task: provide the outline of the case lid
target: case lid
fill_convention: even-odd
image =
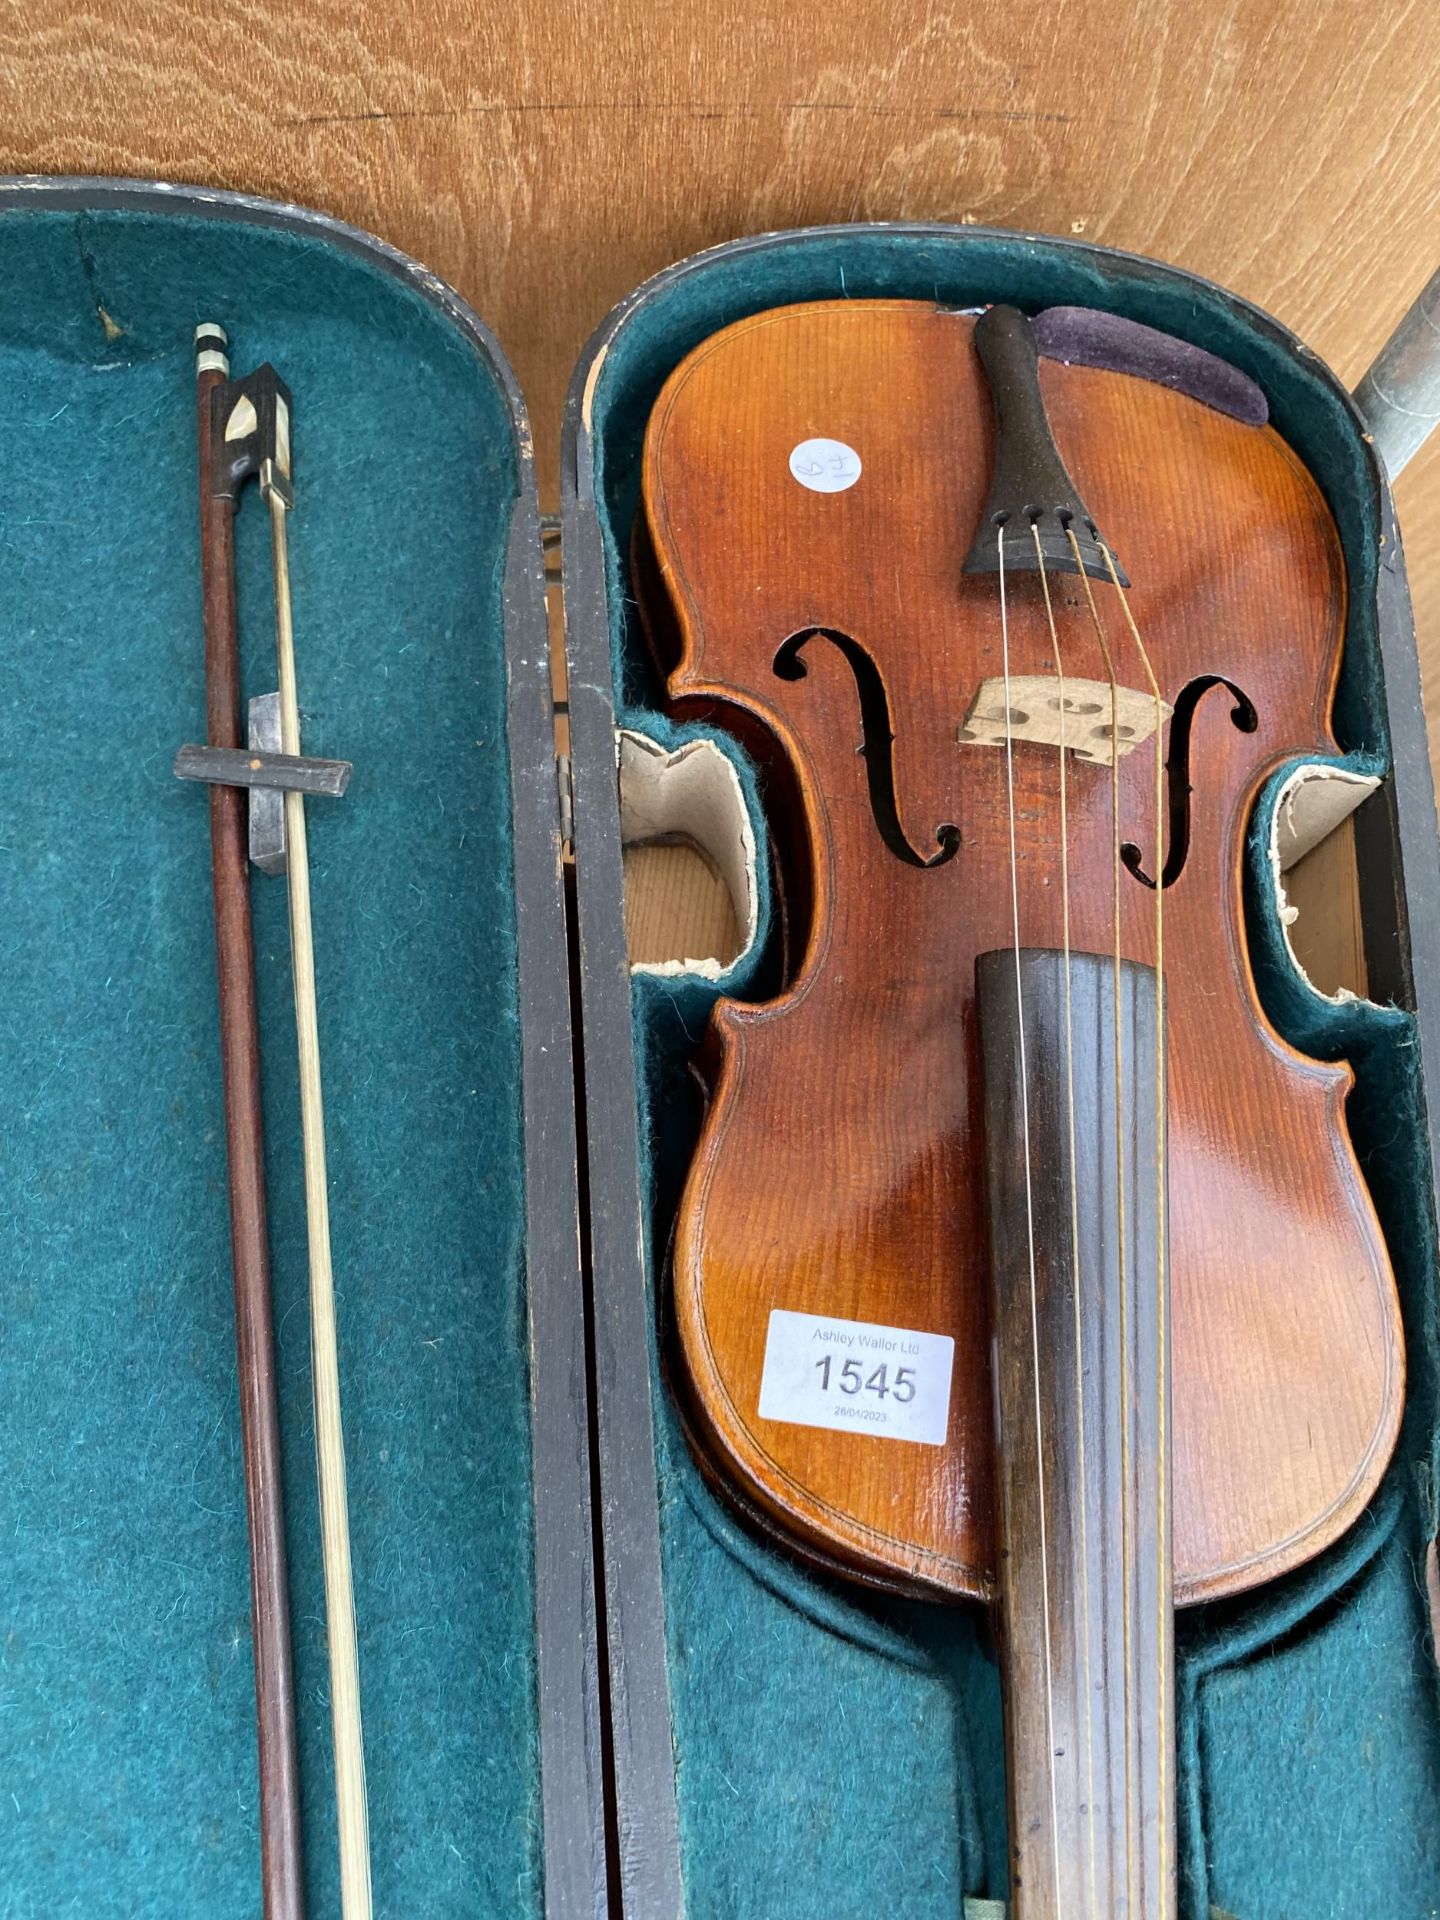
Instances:
[[[571,1044],[546,624],[531,441],[513,376],[470,309],[411,261],[332,220],[235,196],[121,183],[15,181],[0,193],[0,409],[11,477],[4,504],[6,829],[0,863],[9,995],[0,1033],[10,1325],[0,1396],[9,1595],[7,1891],[29,1910],[241,1912],[257,1903],[256,1762],[206,802],[170,774],[176,747],[205,732],[192,331],[201,319],[226,325],[237,371],[272,360],[292,389],[295,503],[289,538],[306,749],[354,762],[348,795],[309,808],[340,1354],[377,1911],[600,1914],[605,1902]],[[309,1883],[315,1911],[336,1905],[328,1698],[310,1404],[305,1240],[284,882],[253,879],[272,1249]],[[265,509],[254,499],[238,514],[239,596],[247,694],[275,685]]]

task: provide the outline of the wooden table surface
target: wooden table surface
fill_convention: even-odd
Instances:
[[[1353,384],[1440,258],[1440,41],[1431,0],[1083,0],[1040,8],[940,0],[836,0],[802,9],[791,0],[575,0],[569,5],[463,0],[259,0],[232,8],[189,0],[6,0],[0,7],[0,170],[149,176],[238,188],[316,206],[384,236],[453,283],[498,330],[529,399],[545,489],[553,502],[564,384],[587,333],[622,294],[669,261],[737,234],[840,219],[938,218],[1075,234],[1196,269],[1271,310]],[[1431,445],[1398,486],[1431,710],[1440,713],[1440,445]]]

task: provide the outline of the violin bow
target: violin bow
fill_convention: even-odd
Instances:
[[[289,390],[270,365],[232,382],[224,331],[209,323],[196,332],[209,743],[180,748],[175,772],[211,784],[212,839],[240,1366],[251,1540],[261,1789],[262,1871],[266,1920],[301,1920],[303,1899],[293,1668],[289,1636],[259,1092],[259,1053],[247,863],[287,875],[309,1257],[312,1366],[331,1696],[342,1914],[345,1920],[370,1920],[372,1908],[367,1805],[331,1246],[305,806],[306,792],[337,796],[346,790],[349,765],[302,756],[287,543],[287,516],[292,504]],[[249,746],[240,747],[238,644],[234,565],[234,517],[245,482],[254,477],[270,512],[279,691],[251,702]]]

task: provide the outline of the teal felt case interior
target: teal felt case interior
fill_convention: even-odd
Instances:
[[[171,775],[176,747],[205,736],[192,328],[206,318],[229,329],[237,373],[271,359],[295,392],[294,614],[306,748],[355,763],[347,797],[309,805],[334,1254],[377,1913],[394,1916],[538,1915],[542,1896],[521,1076],[503,593],[507,543],[521,482],[516,417],[495,365],[421,292],[323,237],[205,212],[9,209],[0,216],[0,641],[5,665],[0,715],[0,1293],[5,1307],[0,1386],[0,1909],[14,1920],[258,1913],[257,1793],[245,1508],[240,1456],[206,795]],[[309,1378],[307,1271],[284,881],[253,880],[279,1376],[311,1910],[338,1911],[324,1619]],[[239,594],[247,691],[275,684],[267,516],[252,491],[239,519]]]
[[[763,856],[760,940],[724,980],[636,978],[633,984],[660,1530],[681,1865],[690,1920],[808,1920],[859,1913],[950,1920],[965,1894],[1004,1897],[1007,1877],[999,1684],[978,1612],[879,1599],[810,1572],[745,1529],[703,1485],[675,1419],[661,1373],[666,1239],[699,1112],[684,1070],[718,992],[762,996],[768,987]],[[1183,1920],[1346,1920],[1370,1910],[1401,1920],[1434,1915],[1440,1882],[1440,1705],[1419,1566],[1435,1527],[1435,1238],[1423,1091],[1412,1016],[1396,1008],[1321,1002],[1292,966],[1262,861],[1278,776],[1257,809],[1248,934],[1265,1004],[1286,1035],[1319,1055],[1350,1058],[1358,1076],[1349,1119],[1400,1276],[1411,1372],[1403,1442],[1371,1512],[1338,1547],[1299,1575],[1239,1602],[1181,1615],[1178,1683],[1180,1875]],[[703,255],[634,295],[600,331],[573,389],[578,539],[592,493],[602,547],[616,718],[672,744],[687,734],[660,715],[625,568],[646,418],[667,374],[703,338],[749,312],[804,300],[897,296],[951,304],[1094,305],[1192,340],[1247,371],[1267,390],[1274,422],[1315,473],[1337,517],[1350,573],[1349,630],[1336,716],[1347,765],[1385,771],[1390,755],[1376,613],[1382,501],[1373,463],[1335,381],[1275,326],[1193,277],[1090,249],[1016,234],[872,227],[773,236]],[[754,774],[735,753],[763,848],[763,812]],[[578,856],[584,871],[587,826],[577,792]],[[624,1275],[596,1273],[601,1292]]]

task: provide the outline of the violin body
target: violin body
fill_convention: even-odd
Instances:
[[[1168,1284],[1172,1394],[1167,1432],[1175,1602],[1229,1595],[1292,1569],[1341,1535],[1372,1495],[1398,1433],[1405,1367],[1394,1277],[1344,1123],[1349,1069],[1300,1056],[1260,1009],[1247,955],[1242,887],[1246,830],[1260,787],[1288,759],[1336,751],[1329,720],[1344,631],[1346,580],[1336,529],[1315,483],[1277,433],[1136,374],[1042,360],[1039,384],[1055,442],[1118,558],[1187,777],[1171,784],[1167,847],[1158,846],[1154,741],[1100,759],[1029,736],[1035,718],[1013,699],[1008,749],[978,699],[1008,672],[1036,701],[1055,683],[1055,651],[1035,573],[1011,575],[1003,634],[993,574],[966,573],[996,463],[994,411],[970,316],[904,301],[840,301],[760,313],[709,339],[670,377],[646,437],[637,573],[672,712],[729,729],[759,762],[774,836],[786,955],[784,988],[766,1004],[719,1003],[700,1060],[709,1102],[674,1233],[672,1277],[680,1391],[699,1453],[738,1504],[815,1561],[866,1581],[932,1595],[990,1597],[996,1589],[997,1533],[990,1251],[976,961],[1013,943],[1156,965],[1155,887],[1162,868]],[[776,1310],[945,1334],[955,1342],[943,1443],[907,1444],[759,1415],[767,1330]],[[1066,681],[1081,687],[1074,724],[1093,727],[1108,669],[1086,603],[1087,586],[1110,628],[1119,683],[1147,697],[1109,586],[1072,571],[1048,577]],[[858,455],[859,478],[831,492],[796,481],[791,452],[819,438]],[[1068,753],[1063,885],[1058,753]],[[1116,868],[1116,833],[1139,854]]]

